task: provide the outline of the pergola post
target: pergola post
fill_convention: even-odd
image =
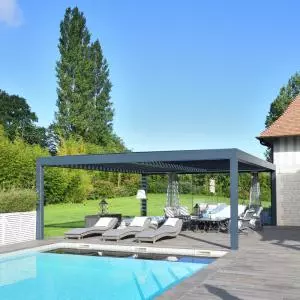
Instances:
[[[36,187],[38,199],[37,198],[36,217],[36,240],[40,240],[44,239],[44,167],[39,163],[37,163],[36,168]]]
[[[276,191],[276,173],[277,172],[274,171],[270,172],[271,190],[271,224],[275,226],[277,225],[277,208]]]
[[[141,199],[140,202],[141,200],[140,204],[140,208],[141,216],[147,216],[147,199]],[[144,190],[146,193],[147,196],[147,175],[143,174],[141,176],[140,188]]]
[[[231,249],[233,250],[237,250],[238,248],[238,161],[236,156],[233,156],[230,160],[230,209],[231,214],[230,231],[230,239]]]

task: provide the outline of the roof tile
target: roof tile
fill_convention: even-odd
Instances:
[[[263,131],[258,138],[260,139],[273,137],[290,136],[300,136],[300,95],[299,95],[291,102],[284,113],[270,126]]]

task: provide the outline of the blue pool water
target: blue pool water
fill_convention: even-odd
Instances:
[[[197,263],[189,262],[188,259],[181,262],[176,262],[121,258],[45,253],[34,253],[29,255],[17,256],[4,259],[0,259],[0,300],[20,299],[33,300],[55,300],[62,299],[67,300],[80,299],[84,300],[107,299],[152,299],[180,281],[205,267],[212,260],[198,259]]]

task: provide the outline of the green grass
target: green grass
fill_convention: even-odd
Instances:
[[[80,204],[65,204],[49,205],[45,207],[45,237],[58,236],[62,236],[64,232],[72,228],[84,227],[84,216],[92,214],[97,214],[99,211],[99,200],[90,200]],[[122,213],[122,215],[132,216],[136,216],[140,215],[140,202],[133,196],[131,197],[123,197],[106,200],[109,204],[108,209],[109,213]],[[229,198],[219,197],[192,195],[180,195],[180,199],[181,205],[189,207],[190,211],[192,207],[192,201],[197,202],[214,203],[216,202],[229,203]],[[156,216],[163,215],[163,209],[165,204],[166,196],[165,194],[148,194],[148,215]],[[270,202],[263,202],[264,207],[270,207]],[[245,204],[247,204],[246,200]]]

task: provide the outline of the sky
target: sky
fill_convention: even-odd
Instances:
[[[99,39],[110,68],[110,76],[113,86],[111,95],[115,111],[114,130],[124,141],[127,147],[134,151],[227,148],[238,148],[263,158],[265,149],[255,137],[264,129],[264,123],[271,103],[291,75],[300,70],[300,38],[299,21],[300,1],[285,0],[243,1],[153,0],[149,1],[131,0],[68,1],[62,0],[43,1],[31,0],[0,0],[0,89],[26,98],[31,108],[38,116],[40,125],[47,126],[53,121],[57,98],[55,66],[59,56],[58,50],[59,24],[67,7],[77,6],[84,12],[93,40]]]

